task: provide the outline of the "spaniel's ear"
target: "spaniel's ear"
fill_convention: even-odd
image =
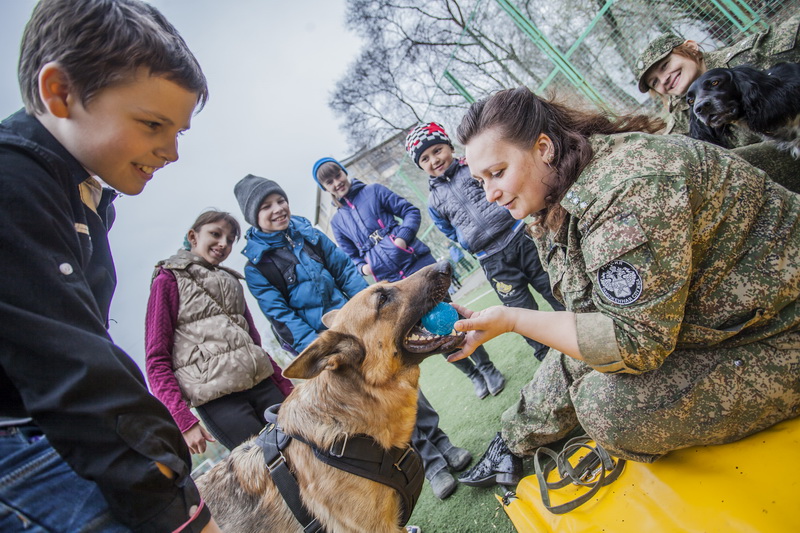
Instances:
[[[763,88],[756,80],[758,72],[753,69],[742,67],[728,70],[731,77],[731,84],[735,91],[739,96],[742,105],[741,114],[749,123],[762,109],[764,99]]]

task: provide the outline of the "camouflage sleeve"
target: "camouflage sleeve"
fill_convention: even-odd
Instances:
[[[582,355],[589,365],[601,372],[641,373],[658,368],[676,346],[690,284],[691,268],[692,210],[685,183],[681,176],[648,176],[627,180],[598,198],[592,209],[596,214],[584,233],[581,246],[587,275],[592,283],[592,299],[598,312],[577,317],[578,340]]]

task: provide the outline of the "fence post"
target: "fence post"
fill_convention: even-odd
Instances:
[[[602,109],[608,109],[606,102],[600,94],[578,71],[571,63],[542,33],[531,20],[526,17],[509,0],[495,0],[499,5],[512,19],[519,28],[528,35],[531,40],[554,64],[569,80],[573,85],[591,101]]]
[[[740,1],[741,6],[737,4],[737,0],[710,0],[733,25],[743,32],[751,31],[756,33],[767,30],[770,26],[743,0]]]
[[[443,75],[460,94],[464,97],[467,102],[471,104],[475,102],[475,98],[471,95],[463,85],[449,70],[445,70]]]

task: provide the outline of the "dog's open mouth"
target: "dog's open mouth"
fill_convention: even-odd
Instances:
[[[444,335],[437,335],[427,330],[418,321],[412,328],[404,339],[403,344],[405,349],[412,353],[418,354],[439,352],[446,353],[450,351],[455,350],[462,346],[465,340],[466,333],[453,330],[448,334]]]

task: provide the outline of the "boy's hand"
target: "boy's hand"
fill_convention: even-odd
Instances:
[[[198,422],[188,430],[182,433],[185,441],[192,454],[200,454],[205,452],[207,446],[206,441],[211,442],[215,442],[214,437]]]
[[[448,362],[453,362],[467,357],[479,346],[499,335],[513,330],[513,318],[509,312],[511,309],[504,306],[493,306],[481,311],[475,312],[457,304],[453,303],[453,307],[465,318],[456,322],[454,326],[455,331],[467,331],[466,341],[462,349],[448,356]]]
[[[367,276],[372,276],[373,272],[370,265],[368,264],[364,264],[361,269],[362,273],[362,275]]]
[[[218,526],[213,518],[212,518],[208,524],[201,530],[201,533],[222,533],[221,529]]]
[[[405,240],[401,238],[395,238],[394,243],[399,247],[403,249],[407,249],[409,247],[408,246]]]

